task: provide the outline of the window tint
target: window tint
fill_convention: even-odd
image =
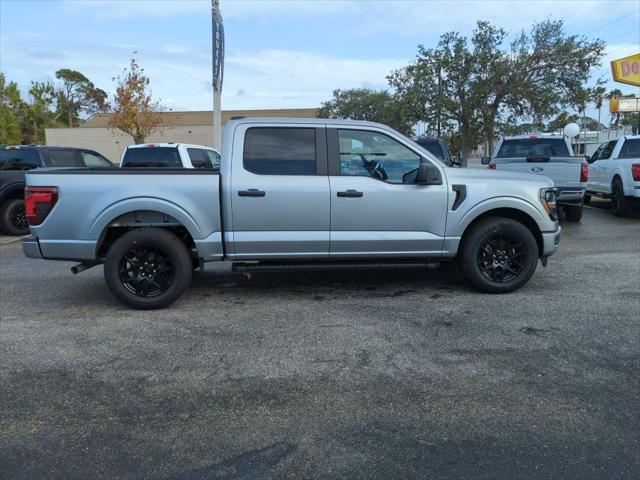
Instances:
[[[207,158],[206,158],[203,150],[199,149],[192,148],[188,148],[187,151],[191,162],[194,168],[212,168]]]
[[[630,139],[625,141],[618,156],[621,158],[640,157],[640,139]]]
[[[221,158],[220,154],[215,151],[211,150],[205,150],[204,152],[208,157],[210,161],[213,168],[220,168]]]
[[[604,148],[601,153],[600,159],[609,159],[615,147],[616,141],[610,141]]]
[[[38,152],[33,149],[0,149],[0,170],[28,170],[42,166],[41,163]]]
[[[84,151],[80,151],[83,162],[85,167],[112,167],[113,165],[107,159],[100,155],[94,152]]]
[[[421,160],[420,156],[408,148],[386,135],[377,132],[356,130],[338,130],[340,153],[340,167],[341,175],[347,175],[368,176],[391,183],[413,183]]]
[[[540,157],[563,156],[571,156],[564,139],[559,139],[539,137],[539,138],[508,139],[503,141],[497,155],[497,158],[526,157]]]
[[[442,147],[438,141],[432,140],[419,139],[415,142],[427,150],[437,158],[441,160],[446,161],[445,155]]]
[[[600,159],[603,151],[607,144],[605,143],[604,143],[600,145],[592,155],[591,160],[592,161],[596,161]]]
[[[83,167],[76,153],[76,151],[72,150],[56,149],[47,151],[48,159],[48,166],[55,167]]]
[[[161,167],[178,168],[182,167],[178,149],[174,147],[153,147],[149,148],[128,148],[122,162],[122,167]]]
[[[255,174],[268,175],[316,175],[315,130],[312,128],[266,128],[251,128],[246,131],[245,135],[243,164],[246,170]]]

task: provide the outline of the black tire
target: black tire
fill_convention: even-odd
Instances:
[[[567,220],[573,222],[580,222],[583,215],[583,207],[582,203],[577,205],[565,205],[564,208]]]
[[[29,227],[26,218],[24,208],[24,199],[12,199],[2,203],[0,223],[3,231],[10,235],[20,236],[29,235]]]
[[[500,217],[493,217],[481,221],[469,229],[464,235],[461,250],[460,265],[466,279],[474,287],[482,292],[493,293],[506,293],[514,291],[526,284],[536,270],[539,254],[537,242],[529,229],[521,223],[512,219]]]
[[[611,209],[615,216],[624,217],[631,215],[633,207],[631,200],[625,197],[622,183],[619,177],[615,177],[612,184],[611,203]]]
[[[108,288],[115,297],[127,306],[137,309],[158,309],[168,306],[182,295],[191,282],[193,265],[191,255],[185,244],[171,232],[160,228],[142,228],[127,232],[110,247],[107,253],[104,266],[104,275]]]
[[[592,198],[592,196],[588,194],[586,194],[584,195],[583,204],[585,204],[586,205],[590,203]]]

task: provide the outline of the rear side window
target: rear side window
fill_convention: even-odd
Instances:
[[[633,139],[629,140],[625,140],[623,145],[619,154],[619,158],[623,158],[640,157],[640,139]]]
[[[155,147],[151,148],[129,148],[125,153],[122,163],[122,167],[159,167],[178,168],[182,167],[178,149],[174,147]]]
[[[0,170],[28,170],[42,166],[38,152],[33,149],[0,149]]]
[[[59,150],[47,150],[48,160],[48,166],[55,167],[81,167],[83,166],[75,150],[65,150],[61,149]]]
[[[315,129],[311,128],[280,128],[260,127],[248,129],[245,134],[243,163],[246,171],[261,175],[316,175]]]
[[[497,154],[497,158],[526,157],[540,157],[563,156],[571,156],[564,139],[545,138],[540,138],[507,139],[503,141]]]
[[[194,168],[200,169],[203,168],[213,168],[210,160],[205,150],[193,148],[188,148],[187,151],[191,162]]]

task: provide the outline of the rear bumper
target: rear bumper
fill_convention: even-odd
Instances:
[[[37,238],[33,236],[29,236],[24,238],[21,240],[23,252],[28,258],[36,258],[40,259],[43,258],[42,253],[40,249],[39,243]]]
[[[583,199],[586,189],[583,187],[558,187],[556,201],[559,203],[567,203],[574,204],[581,203]]]
[[[562,227],[558,226],[556,231],[552,232],[542,232],[542,238],[543,242],[542,257],[547,257],[555,253],[559,249],[560,241],[561,228]]]

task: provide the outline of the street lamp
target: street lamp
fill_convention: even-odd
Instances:
[[[212,0],[212,55],[213,59],[212,68],[213,106],[213,147],[219,151],[221,150],[222,139],[221,118],[221,92],[223,80],[224,66],[224,31],[222,18],[219,5],[219,0]]]

